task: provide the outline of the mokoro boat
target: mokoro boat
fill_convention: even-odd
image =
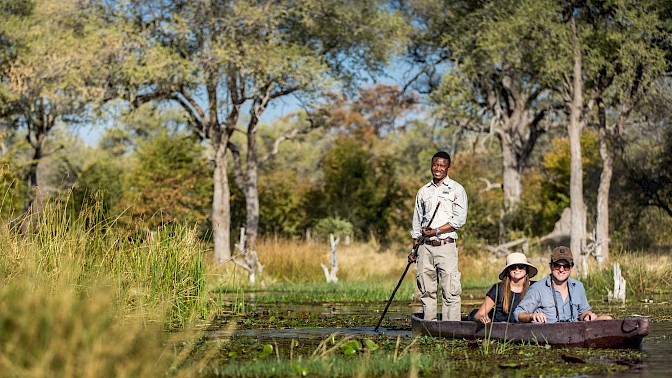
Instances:
[[[649,318],[637,316],[626,317],[622,319],[593,321],[587,322],[568,322],[544,324],[520,323],[491,323],[487,325],[473,321],[426,321],[422,318],[422,314],[411,314],[412,332],[414,336],[430,336],[457,339],[487,339],[504,341],[523,342],[542,345],[549,344],[553,346],[601,348],[639,348],[644,337],[650,333],[651,322]]]

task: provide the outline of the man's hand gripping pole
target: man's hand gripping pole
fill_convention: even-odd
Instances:
[[[408,257],[409,264],[417,261],[417,252],[420,245],[424,243],[425,237],[424,235],[421,235],[415,242],[411,252]],[[440,205],[440,201],[439,201],[426,227],[430,227],[437,212]]]

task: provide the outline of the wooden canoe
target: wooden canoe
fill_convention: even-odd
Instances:
[[[414,336],[430,336],[457,339],[486,339],[517,342],[528,342],[532,344],[572,347],[603,348],[639,348],[644,337],[650,333],[651,319],[644,317],[627,317],[623,319],[585,322],[568,322],[544,324],[520,323],[491,323],[487,325],[473,321],[426,321],[422,318],[422,314],[411,314],[412,332]]]

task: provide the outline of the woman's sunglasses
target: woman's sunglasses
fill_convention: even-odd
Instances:
[[[510,270],[526,270],[527,266],[524,264],[514,264],[509,267]]]

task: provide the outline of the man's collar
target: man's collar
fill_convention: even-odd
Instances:
[[[450,179],[447,175],[441,182],[439,185],[436,185],[433,180],[432,178],[428,184],[428,186],[435,186],[437,187],[442,186],[446,186],[450,188],[450,186],[449,184],[451,180]]]

